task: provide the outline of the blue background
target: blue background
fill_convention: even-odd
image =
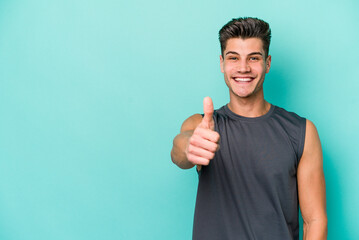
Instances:
[[[193,114],[202,112],[202,98],[210,95],[217,109],[228,102],[228,91],[219,68],[219,55],[218,30],[233,17],[256,16],[269,22],[272,29],[272,68],[265,81],[265,96],[268,101],[308,118],[316,124],[323,144],[329,226],[329,239],[359,239],[357,220],[359,214],[358,135],[359,102],[358,41],[359,4],[356,0],[330,1],[264,1],[188,1],[139,1],[90,1],[0,0],[0,240],[115,239],[190,239],[198,178],[194,169],[181,171],[169,160],[172,141],[184,119]]]

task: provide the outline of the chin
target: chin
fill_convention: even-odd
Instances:
[[[260,91],[253,90],[251,91],[240,91],[236,90],[238,91],[233,91],[233,90],[232,88],[231,93],[236,97],[246,99],[253,97],[254,97],[259,94]]]
[[[253,96],[254,91],[250,91],[246,90],[245,91],[237,90],[237,91],[235,90],[233,91],[232,91],[235,95],[242,98],[246,98],[251,96],[252,94]]]
[[[249,93],[245,93],[233,92],[233,95],[238,98],[248,98],[253,94]]]
[[[245,95],[241,95],[237,94],[236,96],[243,99],[249,99],[252,95],[251,94]]]

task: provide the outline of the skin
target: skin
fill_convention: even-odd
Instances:
[[[227,41],[226,48],[220,58],[220,63],[221,71],[224,75],[225,81],[229,89],[230,99],[228,106],[232,111],[240,115],[250,117],[257,117],[266,113],[270,109],[270,104],[264,100],[263,87],[265,76],[265,74],[269,72],[271,64],[271,56],[265,57],[265,52],[262,46],[262,41],[257,38],[242,39],[240,38],[232,38]],[[246,82],[234,81],[237,78],[250,78],[252,81]]]
[[[220,58],[220,63],[221,71],[224,75],[224,79],[229,89],[230,101],[228,105],[231,111],[239,115],[247,117],[256,117],[261,116],[268,112],[270,108],[270,104],[264,99],[263,86],[265,75],[269,72],[271,64],[271,56],[266,56],[261,39],[255,38],[250,38],[246,39],[236,38],[232,38],[227,41],[226,48]],[[317,131],[314,125],[311,121],[307,120],[306,125],[305,143],[302,157],[297,170],[298,192],[299,202],[303,219],[303,240],[309,240],[326,239],[327,235],[327,223],[324,174],[323,169],[323,161],[321,145]],[[202,165],[208,165],[218,149],[220,136],[214,129],[213,112],[213,104],[210,98],[206,97],[203,104],[204,108],[204,118],[199,114],[193,115],[186,119],[182,125],[180,133],[174,139],[171,154],[172,161],[181,168],[188,169],[197,165],[197,169],[200,170]]]

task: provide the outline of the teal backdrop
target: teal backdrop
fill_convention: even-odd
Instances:
[[[242,16],[256,16],[269,22],[272,29],[272,68],[265,81],[265,97],[270,102],[312,120],[317,126],[323,147],[327,195],[327,208],[329,223],[329,240],[359,239],[357,223],[359,212],[358,106],[359,100],[358,42],[359,2],[354,0],[319,1],[265,0],[260,1],[228,0],[214,1],[104,0],[100,1],[40,0],[0,0],[0,240],[50,240],[167,239],[176,240],[191,239],[193,216],[198,179],[195,170],[181,170],[170,161],[170,153],[173,137],[177,134],[184,119],[195,113],[202,113],[202,97],[211,96],[217,109],[228,102],[228,91],[219,68],[219,55],[218,30],[232,18]]]

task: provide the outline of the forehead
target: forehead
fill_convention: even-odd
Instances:
[[[261,39],[259,38],[245,38],[247,39],[239,38],[231,38],[227,40],[226,47],[224,51],[224,56],[228,51],[233,51],[238,53],[242,55],[243,54],[247,54],[253,52],[260,52],[263,54],[265,53],[263,47],[263,43]]]

